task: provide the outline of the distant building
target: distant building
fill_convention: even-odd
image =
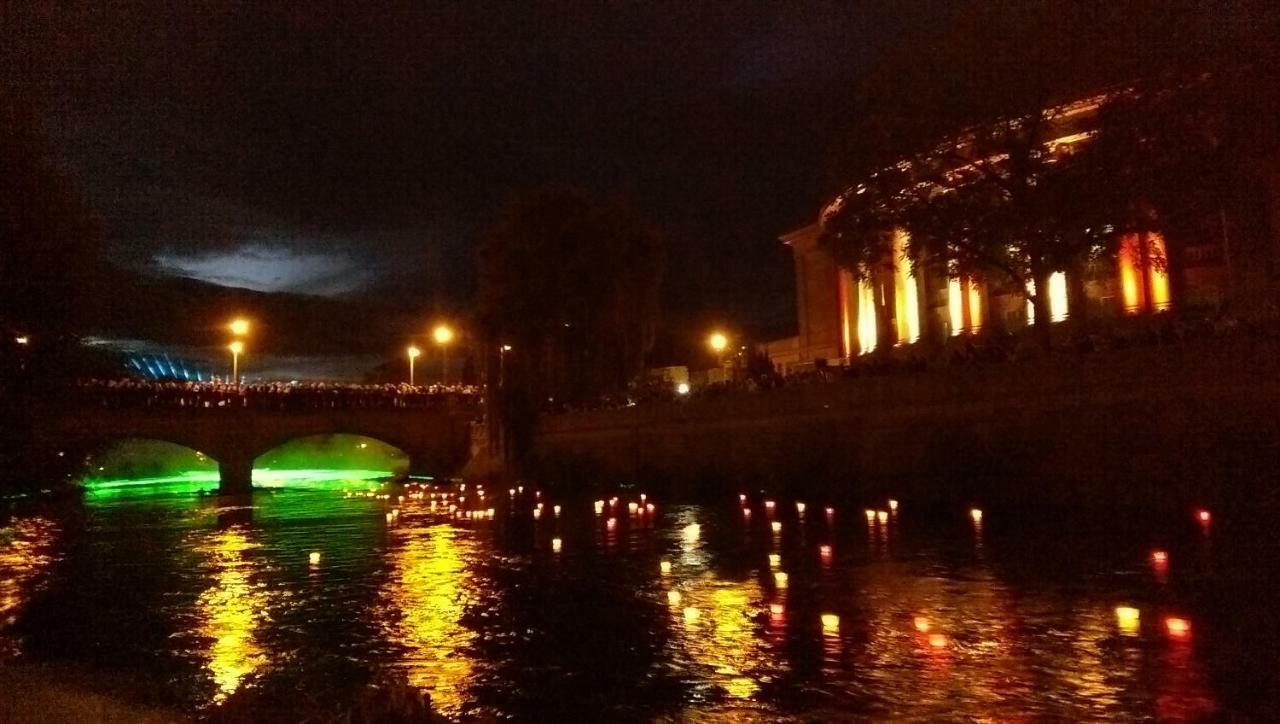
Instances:
[[[869,279],[858,280],[818,244],[826,215],[840,199],[825,204],[814,222],[779,237],[792,250],[797,297],[798,335],[759,346],[783,375],[820,366],[839,366],[881,348],[889,340],[909,354],[918,342],[942,344],[949,338],[995,330],[1014,333],[1033,322],[1035,313],[1025,296],[1008,284],[975,277],[949,277],[920,267],[913,271],[901,252],[908,238],[901,229],[893,237],[893,263]],[[1053,322],[1067,321],[1082,303],[1091,321],[1159,313],[1170,308],[1175,288],[1185,297],[1179,301],[1184,308],[1213,314],[1229,307],[1244,315],[1275,303],[1280,265],[1280,159],[1268,159],[1263,177],[1268,179],[1255,204],[1255,218],[1207,219],[1201,239],[1183,249],[1179,284],[1172,284],[1164,265],[1152,261],[1164,258],[1164,241],[1158,233],[1131,234],[1122,238],[1116,260],[1088,263],[1050,278],[1049,305]],[[1088,140],[1088,122],[1098,103],[1083,100],[1068,109],[1060,136],[1049,144],[1052,149]],[[877,293],[889,313],[887,320],[875,310]]]

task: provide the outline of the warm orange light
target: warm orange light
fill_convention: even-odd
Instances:
[[[320,552],[311,552],[309,555],[309,563],[314,566],[319,564],[321,560],[321,556]]]
[[[449,326],[441,324],[436,326],[433,330],[432,335],[435,342],[440,345],[445,345],[451,342],[455,335],[454,331]]]
[[[876,511],[871,509],[867,509],[864,511],[866,519],[869,523],[874,521],[876,516]]]
[[[782,616],[785,612],[785,606],[780,603],[771,603],[770,606],[770,611],[771,615],[776,616]]]
[[[951,336],[956,336],[964,332],[964,319],[963,300],[961,283],[958,278],[951,278],[948,282],[948,308]]]
[[[698,609],[693,607],[688,607],[684,609],[683,614],[686,622],[694,622],[698,620],[700,616],[700,613]]]
[[[776,568],[780,566],[780,554],[769,554],[768,557],[769,564],[771,568]]]
[[[228,324],[228,327],[232,334],[238,336],[242,336],[247,334],[250,328],[248,320],[241,318],[237,318]]]
[[[553,513],[555,517],[559,517],[562,509],[560,504],[558,504],[553,506]]]
[[[660,570],[660,573],[664,575],[671,573],[671,562],[664,560],[660,562],[659,566]]]
[[[939,633],[929,634],[928,641],[931,647],[938,648],[942,648],[947,646],[948,641],[945,635]]]
[[[977,331],[981,329],[983,325],[983,315],[981,293],[978,284],[970,278],[967,282],[967,300],[969,320],[969,327],[970,331]]]
[[[829,631],[838,630],[840,621],[838,615],[834,614],[822,614],[821,617],[822,626],[824,630]]]
[[[228,346],[228,350],[234,354],[238,355],[242,353],[244,349],[244,345],[241,341],[237,340],[232,342]]]
[[[1171,638],[1184,639],[1189,637],[1191,632],[1191,623],[1186,619],[1178,617],[1165,617],[1165,627]]]
[[[1200,522],[1206,524],[1211,521],[1211,515],[1209,511],[1204,509],[1200,509],[1197,513],[1197,517]]]
[[[797,512],[800,514],[804,513],[806,509],[805,503],[801,502],[797,502],[796,505]]]
[[[764,503],[766,509],[772,511],[775,506],[775,502],[771,500],[765,500]]]
[[[777,588],[786,588],[788,584],[788,574],[779,570],[774,575],[775,584]]]
[[[728,345],[728,337],[724,334],[720,332],[713,332],[708,338],[708,345],[713,351],[719,353],[726,349]]]
[[[983,518],[983,510],[976,508],[972,508],[969,512],[971,519],[976,523],[980,523]]]
[[[1151,557],[1154,564],[1161,565],[1168,564],[1168,553],[1162,550],[1157,550],[1152,552]]]
[[[894,235],[893,258],[895,273],[895,316],[897,327],[898,344],[910,344],[918,341],[920,334],[920,325],[917,284],[916,279],[912,273],[906,247],[909,237],[905,231],[896,230]]]
[[[899,504],[897,500],[893,499],[888,499],[888,506],[891,512],[897,512]]]
[[[886,524],[888,520],[888,512],[882,510],[877,512],[877,521],[881,524]]]
[[[782,528],[782,523],[779,521],[773,521],[771,524],[771,528],[774,533],[780,532]]]
[[[421,351],[418,347],[410,345],[407,349],[407,356],[411,359],[415,359],[421,355]]]
[[[930,621],[925,616],[915,616],[913,619],[913,626],[918,632],[927,633],[931,627]]]
[[[1140,611],[1136,608],[1128,606],[1116,606],[1115,611],[1118,627],[1122,632],[1129,633],[1134,633],[1139,629],[1140,621]]]
[[[825,544],[819,546],[819,556],[825,559],[829,559],[832,555],[832,546]]]
[[[551,539],[552,547],[553,552],[560,552],[562,545],[562,541],[559,537]]]
[[[877,348],[878,336],[875,289],[869,280],[863,280],[859,283],[857,332],[860,354],[867,354],[872,352]]]
[[[673,605],[679,604],[681,600],[681,595],[678,591],[674,590],[670,590],[667,595],[669,603]]]

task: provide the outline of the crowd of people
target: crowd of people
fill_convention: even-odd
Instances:
[[[346,409],[385,409],[469,405],[478,404],[481,388],[471,385],[358,384],[335,382],[260,382],[237,384],[217,379],[205,382],[126,378],[110,380],[81,380],[74,390],[79,400],[97,406],[116,408],[220,409],[233,408],[250,408],[270,410]]]

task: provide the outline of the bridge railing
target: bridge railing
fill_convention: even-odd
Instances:
[[[250,409],[262,411],[295,411],[373,409],[389,411],[435,409],[479,410],[482,396],[479,388],[463,386],[443,387],[328,385],[251,384],[242,386],[202,383],[156,383],[132,381],[106,381],[92,380],[51,392],[50,397],[66,406],[86,406],[109,409],[159,409],[212,412]]]

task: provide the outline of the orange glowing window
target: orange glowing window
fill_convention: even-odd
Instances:
[[[867,280],[863,280],[859,285],[857,334],[861,354],[866,354],[875,350],[877,345],[876,299],[874,286]]]
[[[1165,242],[1160,234],[1152,232],[1145,235],[1129,234],[1122,237],[1118,254],[1119,278],[1124,311],[1129,314],[1136,314],[1145,311],[1159,311],[1168,309],[1171,299],[1168,275],[1166,269]]]
[[[920,337],[920,324],[918,304],[918,294],[916,280],[911,271],[909,259],[906,255],[906,245],[909,237],[905,231],[895,230],[892,254],[893,254],[895,285],[895,306],[897,338],[899,343],[915,343]]]
[[[853,285],[852,275],[848,270],[840,269],[838,277],[838,294],[840,309],[842,348],[846,358],[852,357],[855,353],[853,346],[852,329],[853,301],[851,297]]]

